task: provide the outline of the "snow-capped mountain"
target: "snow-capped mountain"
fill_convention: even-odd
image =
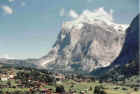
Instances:
[[[72,21],[65,22],[62,26],[61,32],[60,32],[56,41],[52,49],[46,56],[42,57],[39,61],[39,67],[47,68],[48,69],[52,70],[56,70],[63,71],[61,70],[70,71],[77,71],[90,72],[98,68],[109,66],[119,55],[123,46],[124,41],[125,37],[125,32],[128,27],[128,25],[117,24],[114,22],[111,14],[104,11],[103,8],[101,8],[92,12],[87,10],[83,12],[80,16]]]
[[[104,78],[107,78],[107,76],[112,78],[115,79],[119,78],[120,76],[118,75],[124,75],[120,78],[126,78],[130,77],[134,75],[138,75],[139,69],[139,30],[140,14],[136,16],[131,23],[128,29],[126,30],[125,41],[123,45],[123,47],[120,54],[113,62],[110,66],[104,68],[100,68],[96,70],[95,69],[92,73],[92,75],[101,76]]]
[[[102,72],[102,69],[111,68],[114,68],[111,66],[115,65],[119,65],[120,66],[127,63],[135,58],[138,52],[138,20],[138,16],[134,19],[130,25],[131,26],[127,25],[117,24],[114,22],[111,14],[106,12],[101,8],[92,12],[87,10],[82,13],[79,17],[76,18],[71,21],[68,21],[63,24],[60,32],[57,39],[52,48],[48,54],[38,59],[34,59],[20,60],[12,59],[12,60],[2,58],[0,59],[0,63],[13,65],[16,66],[32,67],[37,68],[42,68],[50,70],[59,71],[70,71],[86,73],[92,72],[96,73],[97,72],[93,70],[96,70]]]

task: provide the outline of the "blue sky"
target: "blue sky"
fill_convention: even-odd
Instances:
[[[21,59],[30,58],[38,58],[44,55],[46,55],[51,48],[55,41],[58,33],[60,32],[62,23],[65,21],[73,19],[77,14],[81,14],[84,10],[88,10],[87,9],[91,11],[100,8],[104,8],[107,12],[112,11],[114,20],[116,23],[125,24],[129,24],[133,18],[134,17],[135,17],[138,12],[138,0],[0,0],[0,57],[5,57]],[[72,12],[70,15],[70,11]]]

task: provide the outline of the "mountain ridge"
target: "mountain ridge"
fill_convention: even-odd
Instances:
[[[52,49],[49,54],[45,56],[40,59],[39,64],[43,66],[42,67],[53,70],[58,69],[68,71],[74,71],[76,70],[90,72],[95,69],[101,67],[105,67],[110,65],[113,61],[119,54],[123,44],[125,35],[125,30],[128,26],[124,25],[116,24],[111,20],[107,21],[102,20],[104,19],[99,19],[99,17],[93,17],[95,16],[99,16],[99,14],[95,13],[87,12],[87,14],[83,13],[80,17],[69,22],[65,22],[62,26],[62,29],[58,36],[58,37]],[[104,14],[100,16],[106,16],[106,13],[102,13]]]
[[[102,68],[106,69],[106,67],[110,67],[114,64],[118,64],[114,62],[119,62],[120,65],[120,61],[123,62],[124,58],[128,57],[126,56],[126,52],[128,49],[129,54],[128,54],[132,59],[136,57],[134,55],[137,51],[138,47],[137,45],[135,46],[129,47],[134,44],[134,45],[138,43],[138,37],[135,37],[135,35],[138,35],[138,32],[130,32],[135,28],[135,24],[139,24],[135,22],[135,18],[137,20],[138,17],[134,18],[134,22],[133,20],[129,27],[127,26],[129,25],[123,25],[114,23],[112,19],[108,22],[103,20],[98,17],[96,19],[96,16],[99,16],[98,12],[94,13],[88,11],[84,13],[80,15],[80,17],[69,22],[65,22],[62,26],[61,32],[59,33],[58,37],[51,50],[48,54],[38,59],[17,60],[15,59],[11,60],[7,59],[0,59],[0,63],[11,63],[11,65],[21,66],[41,68],[45,69],[58,71],[61,72],[68,71],[88,73],[93,72],[97,69],[102,70]],[[101,16],[111,17],[104,13]],[[134,50],[136,46],[136,50],[134,52],[133,48]],[[125,60],[129,61],[129,58]],[[95,17],[92,18],[92,16],[95,16]],[[100,9],[101,13],[102,9]]]
[[[138,65],[134,67],[138,70],[136,72],[139,72],[138,68],[139,70],[139,30],[140,14],[138,14],[133,20],[130,25],[131,26],[127,29],[126,33],[125,42],[122,49],[120,54],[114,61],[110,66],[104,68],[100,68],[96,70],[91,73],[93,75],[103,76],[104,75],[105,77],[105,73],[106,73],[109,72],[109,73],[108,74],[112,72],[110,72],[109,71],[115,72],[115,70],[118,71],[116,70],[119,66],[120,68],[124,67],[130,63],[130,65],[133,64],[134,61],[134,65]],[[124,70],[127,71],[134,72],[132,69],[130,70]]]

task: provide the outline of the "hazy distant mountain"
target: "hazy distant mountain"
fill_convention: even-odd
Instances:
[[[97,68],[106,67],[110,65],[119,55],[123,46],[124,41],[125,37],[126,29],[129,26],[127,25],[116,24],[111,20],[113,19],[108,19],[106,13],[99,14],[97,13],[93,13],[89,11],[85,11],[80,17],[72,21],[64,23],[56,41],[52,49],[49,53],[49,54],[41,58],[39,62],[40,66],[41,67],[46,68],[50,70],[64,71],[73,71],[90,72]]]
[[[23,67],[30,67],[37,68],[36,64],[37,60],[38,59],[28,59],[24,60],[10,59],[4,58],[0,58],[0,64],[7,65],[5,66],[9,66],[18,67],[16,66]]]

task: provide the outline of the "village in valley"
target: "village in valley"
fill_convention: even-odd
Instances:
[[[0,94],[139,94],[139,92],[137,88],[132,88],[125,86],[122,85],[124,84],[117,84],[116,82],[116,85],[110,81],[107,81],[105,82],[101,80],[97,80],[92,76],[89,75],[85,76],[79,75],[81,74],[64,73],[50,72],[46,70],[39,70],[37,69],[20,67],[20,68],[7,67],[3,66],[5,67],[1,67],[0,72]],[[134,93],[128,93],[130,92],[136,92]],[[110,92],[112,93],[107,93]]]

